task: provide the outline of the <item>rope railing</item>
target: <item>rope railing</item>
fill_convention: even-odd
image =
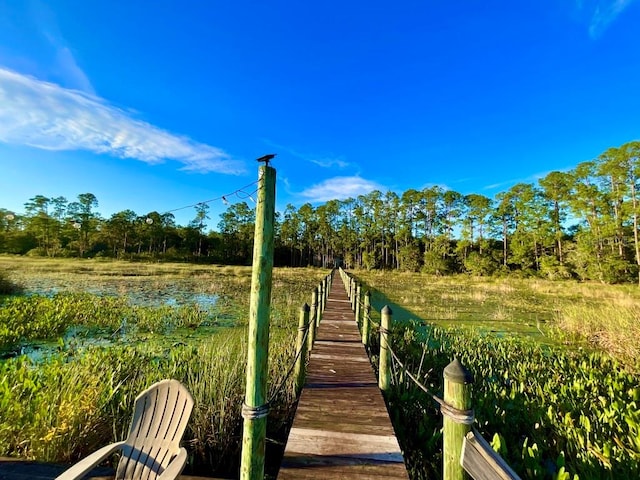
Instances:
[[[296,367],[304,349],[302,346],[301,348],[297,348],[297,352],[283,379],[273,393],[269,397],[266,403],[262,405],[254,407],[249,406],[243,401],[241,413],[243,418],[256,419],[268,416],[272,404],[284,388],[289,379],[296,368]],[[302,330],[304,331],[303,342],[306,346],[306,341],[309,331],[309,325],[307,324]]]
[[[475,478],[498,478],[519,480],[518,476],[490,446],[472,426],[475,422],[475,414],[471,404],[471,386],[473,378],[470,372],[455,358],[444,370],[444,399],[425,386],[418,376],[411,372],[390,345],[389,336],[391,332],[392,314],[391,310],[387,305],[381,309],[381,323],[373,321],[370,314],[370,292],[366,291],[363,299],[361,294],[362,286],[352,276],[340,269],[340,273],[352,306],[357,324],[361,327],[363,344],[368,347],[370,326],[377,327],[380,337],[380,352],[378,364],[379,388],[386,393],[390,388],[390,373],[395,364],[415,385],[439,405],[439,410],[443,417],[443,480],[462,480],[465,476],[465,470]]]
[[[417,377],[408,370],[392,348],[388,346],[389,351],[392,357],[402,370],[414,383],[418,387],[435,401],[439,405],[440,411],[443,415],[449,417],[453,422],[469,425],[473,425],[475,418],[474,411],[473,409],[465,410],[458,409],[448,404],[441,398],[428,389]]]
[[[301,312],[298,329],[298,335],[296,343],[296,353],[283,378],[268,399],[263,405],[252,407],[248,405],[243,401],[241,412],[242,417],[246,419],[258,419],[268,416],[270,408],[274,401],[280,394],[294,373],[296,378],[296,394],[299,394],[302,386],[305,373],[304,365],[307,359],[307,351],[311,351],[313,344],[313,337],[321,316],[322,306],[326,304],[326,299],[331,281],[332,274],[328,274],[320,283],[313,292],[312,299],[312,307],[305,303],[301,308]],[[313,311],[313,316],[309,313]],[[317,292],[321,292],[320,296]]]

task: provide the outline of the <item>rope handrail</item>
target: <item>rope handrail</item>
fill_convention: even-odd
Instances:
[[[297,352],[284,378],[280,383],[274,392],[263,405],[252,407],[248,405],[243,401],[241,414],[243,418],[250,419],[256,419],[268,416],[271,405],[275,399],[281,392],[289,379],[304,348],[300,348]],[[310,323],[308,323],[303,327],[298,328],[298,332],[304,330],[304,334],[302,344],[306,344],[307,339],[309,332]]]
[[[468,425],[473,425],[475,418],[474,410],[462,410],[454,407],[448,404],[441,398],[432,392],[415,376],[410,372],[396,354],[387,341],[387,348],[393,358],[401,368],[417,386],[433,399],[440,406],[440,411],[443,415],[448,417],[455,422]],[[382,327],[380,328],[381,333],[390,333]]]

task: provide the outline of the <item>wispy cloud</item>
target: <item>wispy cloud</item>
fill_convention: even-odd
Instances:
[[[636,0],[576,0],[575,4],[579,15],[588,25],[589,34],[591,38],[595,39],[599,38],[617,17],[623,13],[631,4],[636,2]]]
[[[324,202],[335,199],[340,200],[369,193],[374,190],[386,190],[383,186],[372,181],[363,178],[359,176],[349,176],[347,177],[336,177],[325,180],[303,191],[300,195],[307,200],[314,202]]]
[[[151,164],[161,163],[168,159],[175,160],[183,164],[182,170],[205,173],[212,172],[239,174],[244,172],[243,165],[219,148],[197,142],[185,136],[177,135],[135,118],[129,113],[110,104],[101,98],[75,90],[68,89],[15,72],[0,67],[0,141],[9,144],[25,145],[46,150],[85,150],[117,157],[136,159]]]
[[[32,0],[30,3],[30,12],[39,34],[53,51],[53,63],[52,68],[62,81],[63,85],[69,88],[80,90],[93,95],[96,93],[88,77],[84,71],[79,65],[71,49],[59,28],[56,18],[52,10],[45,4],[38,0]]]
[[[264,138],[264,142],[268,145],[282,151],[286,152],[292,156],[302,160],[310,162],[325,168],[337,167],[340,168],[345,168],[351,165],[350,163],[345,160],[343,156],[329,155],[320,155],[316,154],[302,153],[292,148],[278,144]]]

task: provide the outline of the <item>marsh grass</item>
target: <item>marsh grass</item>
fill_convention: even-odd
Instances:
[[[355,275],[374,290],[373,305],[378,309],[388,302],[394,311],[394,318],[401,322],[416,321],[447,327],[469,328],[490,333],[524,335],[546,343],[562,343],[576,345],[589,344],[615,356],[636,369],[640,366],[640,288],[628,285],[607,285],[569,281],[553,281],[537,279],[499,278],[488,279],[479,277],[459,276],[441,277],[412,273],[356,271]]]
[[[607,303],[594,305],[584,302],[574,303],[563,307],[557,314],[557,326],[564,332],[579,339],[586,339],[590,344],[615,356],[638,371],[640,364],[640,305],[626,297],[622,297],[617,299],[613,298]]]
[[[13,321],[5,306],[23,302],[24,311],[33,314],[22,323],[38,330],[37,336],[56,334],[74,325],[89,324],[118,330],[126,314],[129,327],[146,332],[137,343],[77,349],[67,342],[61,343],[57,352],[37,361],[21,356],[0,361],[0,455],[56,462],[72,462],[110,441],[122,439],[128,429],[134,397],[156,380],[171,377],[182,381],[192,393],[196,405],[185,437],[190,453],[190,470],[230,478],[236,477],[239,464],[242,401],[244,393],[248,308],[251,268],[245,267],[207,266],[66,260],[49,260],[0,257],[0,266],[12,280],[19,279],[30,293],[45,286],[61,293],[45,296],[15,297],[0,305],[0,316],[4,314],[2,325]],[[273,277],[269,377],[270,393],[274,394],[293,360],[299,308],[305,302],[310,303],[312,290],[327,272],[316,269],[274,269]],[[219,300],[207,315],[232,320],[229,328],[220,328],[205,335],[186,335],[176,342],[167,342],[165,336],[167,325],[191,326],[197,332],[202,322],[198,306],[138,306],[130,304],[127,295],[138,284],[141,294],[170,288],[218,295]],[[289,378],[275,399],[268,423],[268,473],[276,473],[294,402],[293,378]],[[101,296],[94,290],[115,285],[120,288],[121,295]],[[23,341],[27,335],[23,332],[18,340]],[[89,285],[94,293],[85,293]]]

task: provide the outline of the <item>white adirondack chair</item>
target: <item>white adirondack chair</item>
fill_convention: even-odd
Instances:
[[[186,449],[179,446],[193,407],[193,400],[187,389],[177,380],[162,380],[141,393],[136,399],[133,418],[126,440],[107,445],[82,460],[57,477],[56,480],[73,480],[80,479],[96,466],[116,451],[121,450],[122,454],[116,470],[115,480],[173,480],[183,471],[187,458]]]

